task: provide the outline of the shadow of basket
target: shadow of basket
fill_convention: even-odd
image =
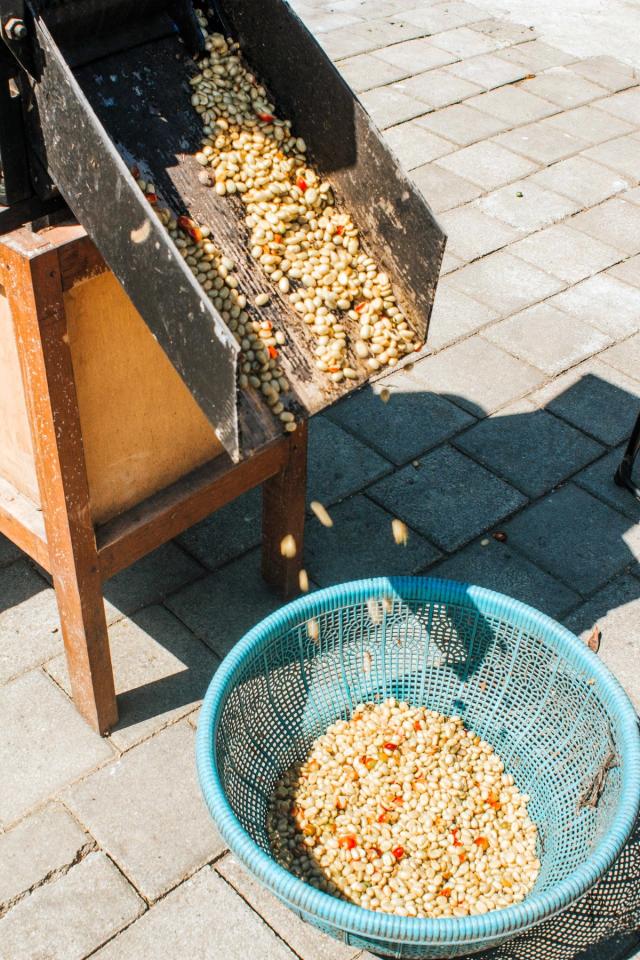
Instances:
[[[483,960],[572,960],[620,960],[628,955],[629,949],[640,946],[640,819],[620,856],[605,876],[581,899],[568,909],[542,923],[528,932],[482,955]]]

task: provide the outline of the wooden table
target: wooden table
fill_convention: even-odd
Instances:
[[[21,228],[0,238],[0,451],[0,530],[51,574],[56,594],[73,696],[78,710],[96,730],[105,735],[117,722],[118,716],[102,590],[104,581],[251,488],[263,483],[262,573],[286,598],[296,593],[302,558],[306,484],[306,422],[295,433],[273,440],[238,465],[231,462],[210,425],[80,225],[71,223],[36,232]],[[294,558],[282,557],[279,544],[286,534],[293,534],[298,549]]]

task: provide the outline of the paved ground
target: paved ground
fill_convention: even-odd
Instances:
[[[310,575],[320,585],[371,573],[423,571],[472,580],[523,598],[584,633],[599,621],[603,635],[601,653],[640,708],[640,615],[640,505],[612,485],[611,476],[640,405],[640,90],[633,69],[606,57],[577,60],[509,21],[496,21],[471,3],[379,0],[304,0],[299,9],[335,59],[442,220],[450,238],[429,339],[434,354],[387,379],[392,398],[385,406],[371,388],[312,422],[310,494],[328,504],[336,522],[330,531],[309,520],[307,558]],[[122,721],[108,741],[92,735],[69,702],[53,593],[37,571],[5,541],[0,543],[0,913],[0,958],[223,958],[352,959],[354,951],[310,932],[249,881],[220,843],[200,800],[193,767],[193,737],[199,700],[220,658],[248,626],[278,603],[258,579],[259,494],[251,494],[111,581],[107,599]],[[634,954],[634,936],[607,938],[610,918],[624,898],[637,897],[639,839],[610,883],[581,912],[500,956],[523,960],[610,960]],[[407,549],[396,547],[389,534],[391,514],[401,516],[412,530]],[[509,535],[506,544],[491,538],[498,528]]]

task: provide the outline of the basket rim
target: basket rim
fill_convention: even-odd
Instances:
[[[370,578],[335,585],[299,597],[267,616],[243,636],[225,657],[213,677],[203,701],[197,729],[196,762],[201,789],[208,808],[225,842],[251,873],[287,904],[312,918],[356,936],[393,943],[434,944],[460,944],[517,933],[564,909],[584,894],[609,869],[629,837],[640,808],[640,734],[635,709],[617,679],[577,636],[547,615],[526,604],[498,592],[459,581],[411,576]],[[621,733],[622,780],[620,797],[609,828],[590,855],[572,873],[542,893],[534,893],[520,903],[483,914],[457,918],[412,918],[372,911],[316,889],[285,870],[255,842],[236,817],[227,798],[218,770],[215,745],[222,709],[247,656],[266,641],[303,620],[333,609],[340,604],[359,602],[388,595],[407,600],[452,602],[472,601],[480,612],[508,616],[513,624],[543,631],[559,654],[586,669],[599,685],[611,714],[615,716]]]

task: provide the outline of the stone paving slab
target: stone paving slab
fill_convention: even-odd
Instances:
[[[428,333],[428,342],[431,349],[437,351],[476,332],[499,317],[496,311],[452,287],[448,281],[441,279],[438,285]]]
[[[437,214],[479,197],[482,193],[481,187],[443,168],[438,167],[434,164],[428,163],[411,170],[411,179],[422,193],[433,211]]]
[[[614,367],[630,377],[640,378],[640,333],[635,335],[603,352],[600,358],[602,361]]]
[[[154,901],[222,852],[224,847],[200,795],[195,768],[194,730],[184,720],[165,730],[65,792],[64,801],[147,901]]]
[[[203,575],[204,570],[195,560],[174,543],[168,543],[149,554],[130,567],[118,573],[104,584],[104,591],[108,622],[113,623],[123,615],[130,615],[143,607],[160,601],[179,585],[188,583]]]
[[[607,274],[621,280],[633,286],[640,287],[640,254],[623,262],[610,269]]]
[[[326,416],[319,416],[311,420],[309,433],[308,476],[308,500],[319,500],[327,506],[348,496],[392,470],[388,461],[346,432]]]
[[[447,249],[462,260],[472,261],[507,245],[519,237],[518,231],[504,223],[486,214],[474,204],[467,204],[441,215],[440,222],[447,235]]]
[[[417,466],[410,465],[370,487],[369,494],[392,514],[399,517],[442,549],[451,552],[510,514],[526,502],[526,498],[512,487],[453,448],[445,446],[433,451],[417,461]]]
[[[544,376],[541,372],[517,359],[479,336],[475,336],[416,363],[410,376],[425,389],[446,397],[477,417],[493,412],[513,400],[523,396],[542,382]]]
[[[202,698],[219,662],[218,658],[164,607],[150,606],[135,614],[134,618],[121,620],[110,631],[110,643],[120,720],[111,733],[111,741],[121,750],[125,750],[193,710]],[[47,671],[67,693],[71,695],[64,654],[47,663]]]
[[[0,957],[11,960],[81,960],[141,914],[145,905],[119,871],[103,853],[95,852],[90,854],[69,872],[50,883],[40,887],[14,907],[0,922]]]
[[[523,234],[542,229],[582,209],[580,203],[540,186],[535,181],[537,173],[524,180],[513,183],[482,197],[478,202],[478,206],[494,217],[501,220],[520,230]]]
[[[19,898],[60,871],[71,866],[77,858],[90,850],[94,842],[62,805],[55,802],[23,820],[10,830],[0,836],[0,916]]]
[[[425,391],[419,382],[401,371],[373,384],[368,385],[330,410],[328,415],[395,464],[400,465],[420,455],[474,422],[473,417],[437,394]],[[388,399],[385,403],[379,396],[382,391],[388,391]],[[415,428],[409,432],[404,427],[409,421]]]
[[[466,146],[501,132],[509,126],[505,122],[473,108],[464,103],[449,106],[438,111],[426,115],[415,120],[415,125],[425,128],[461,147]]]
[[[38,574],[22,554],[20,559],[4,567],[0,566],[0,684],[44,662],[61,651],[61,642],[57,606],[54,592]]]
[[[599,144],[585,151],[585,156],[598,162],[616,171],[623,176],[628,178],[634,182],[640,181],[640,162],[638,158],[639,141],[637,131],[630,135],[618,138],[614,140]]]
[[[260,550],[253,550],[224,567],[224,578],[216,571],[205,578],[178,591],[166,600],[166,606],[198,637],[205,641],[219,657],[223,657],[244,634],[261,619],[280,605],[280,597],[265,584],[260,573]]]
[[[463,548],[452,556],[437,563],[428,570],[428,575],[468,582],[504,593],[529,604],[555,618],[560,617],[580,601],[580,596],[565,584],[547,573],[513,549],[510,544],[498,542],[489,535]]]
[[[495,138],[495,142],[528,158],[538,164],[552,164],[584,149],[585,142],[558,128],[550,125],[550,117],[506,132]]]
[[[614,368],[596,358],[587,361],[573,368],[531,395],[530,399],[539,406],[543,405],[554,414],[561,417],[601,442],[614,446],[629,437],[636,418],[640,412],[640,383],[627,377]]]
[[[299,919],[247,872],[230,853],[216,864],[216,869],[247,903],[262,916],[273,930],[286,942],[301,960],[354,960],[360,953],[352,947],[340,943]]]
[[[628,255],[634,255],[640,252],[640,207],[617,198],[613,198],[597,206],[574,217],[572,221],[572,227],[585,232],[590,236],[616,247]],[[638,149],[640,154],[640,141],[638,141]]]
[[[204,567],[213,570],[234,559],[260,543],[261,537],[261,523],[262,495],[261,488],[257,487],[239,497],[204,520],[190,528],[177,538],[179,544]]]
[[[455,149],[453,144],[446,140],[433,134],[419,126],[413,120],[390,128],[386,133],[386,141],[398,158],[404,169],[408,171],[447,154]]]
[[[513,545],[526,556],[584,596],[601,587],[610,579],[634,563],[640,556],[640,527],[634,527],[628,519],[575,485],[569,484],[558,491],[530,506],[507,524],[505,528]]]
[[[527,400],[521,400],[502,409],[456,437],[453,442],[455,446],[495,472],[529,497],[539,497],[601,455],[604,448],[578,430],[544,410],[538,409]]]
[[[295,960],[295,956],[285,944],[225,881],[211,867],[204,867],[196,876],[188,880],[153,907],[142,917],[95,954],[96,960],[130,960],[135,957],[141,960],[233,960],[246,960],[249,956],[261,960]]]
[[[612,339],[596,328],[558,310],[547,301],[533,306],[490,327],[482,335],[513,355],[550,375],[558,374],[611,345]]]
[[[548,303],[573,316],[592,324],[615,339],[625,337],[640,330],[640,290],[617,278],[616,272],[619,268],[615,268],[585,280],[550,299]]]
[[[309,575],[321,587],[354,579],[378,576],[416,574],[440,557],[440,551],[416,532],[410,530],[407,545],[396,545],[392,532],[392,515],[361,493],[332,509],[331,514],[335,526],[328,529],[313,521],[308,524],[305,540],[305,556]]]
[[[457,271],[451,278],[451,286],[481,301],[504,317],[523,309],[560,291],[566,285],[563,281],[515,256],[506,251],[498,251]]]
[[[620,261],[621,257],[619,250],[592,237],[588,237],[571,228],[570,224],[556,224],[524,238],[513,244],[510,252],[530,263],[546,270],[566,283],[575,284],[595,274]],[[567,250],[571,250],[571,258],[565,256]]]
[[[634,576],[622,575],[594,595],[565,620],[565,626],[586,639],[597,622],[602,634],[598,655],[620,681],[640,713],[640,671],[631,667],[637,663],[637,653],[640,642],[640,583]]]
[[[0,568],[12,563],[23,556],[20,550],[9,540],[0,533]]]
[[[619,173],[589,158],[588,152],[580,155],[570,157],[538,172],[531,177],[531,182],[568,198],[583,208],[598,204],[611,197],[626,190],[631,184],[631,179],[626,179]],[[555,118],[550,118],[549,123]],[[564,136],[564,132],[558,131]]]
[[[488,140],[471,145],[440,159],[436,164],[481,187],[486,192],[496,189],[506,184],[520,179],[537,170],[537,165],[492,141]]]
[[[113,751],[109,744],[94,734],[65,695],[40,670],[34,670],[0,687],[0,768],[2,775],[0,794],[0,825],[8,826],[64,786],[113,756]]]
[[[640,502],[631,496],[627,490],[616,485],[613,478],[616,471],[621,461],[626,447],[626,442],[605,455],[576,475],[575,482],[582,487],[625,515],[636,524],[640,523]]]

